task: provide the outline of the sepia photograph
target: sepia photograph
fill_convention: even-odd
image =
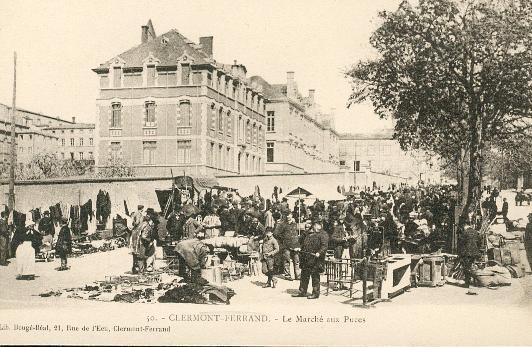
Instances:
[[[0,345],[222,345],[315,346],[358,345],[437,346],[460,345],[483,346],[532,346],[532,0],[195,0],[41,0],[3,1],[0,12],[0,265]]]

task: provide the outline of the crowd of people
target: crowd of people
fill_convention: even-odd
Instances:
[[[452,186],[402,187],[397,189],[381,190],[366,190],[347,195],[345,200],[332,201],[280,198],[277,190],[271,197],[264,198],[258,190],[252,195],[244,198],[232,191],[209,192],[198,199],[184,199],[170,211],[157,212],[141,205],[128,216],[129,225],[121,228],[127,233],[132,259],[132,274],[154,271],[156,246],[172,240],[177,245],[175,249],[180,258],[180,272],[184,277],[189,270],[193,280],[200,278],[200,271],[214,248],[204,240],[224,236],[247,237],[247,253],[259,253],[262,264],[262,271],[267,277],[266,288],[275,288],[278,278],[300,281],[298,297],[319,298],[320,274],[324,269],[326,255],[336,258],[360,259],[377,254],[402,253],[428,253],[439,250],[451,252],[456,196]],[[54,241],[56,254],[62,259],[58,270],[68,270],[67,257],[72,251],[72,236],[67,219],[61,220],[58,236],[54,237],[56,228],[47,210],[37,225],[28,220],[24,228],[17,228],[10,241],[10,229],[5,211],[0,220],[0,264],[5,265],[9,252],[6,245],[11,244],[11,252],[16,256],[19,279],[30,279],[34,277],[35,255],[45,238],[51,237]],[[478,254],[478,239],[474,228],[467,228],[463,233],[460,251],[466,268]],[[493,220],[499,211],[494,200],[499,196],[497,191],[486,190],[481,214]],[[508,204],[505,198],[502,205],[502,216],[507,220]],[[312,284],[312,293],[307,294],[310,280]],[[467,285],[470,279],[470,273],[465,271]],[[532,228],[530,222],[526,230]]]

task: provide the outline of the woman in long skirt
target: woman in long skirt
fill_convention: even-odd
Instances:
[[[35,225],[32,221],[27,221],[25,230],[18,233],[16,242],[18,243],[16,250],[16,256],[17,278],[19,280],[33,280],[35,277],[35,255],[39,248],[42,241],[42,236],[34,229]]]

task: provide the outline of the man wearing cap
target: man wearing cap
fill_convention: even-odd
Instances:
[[[271,230],[267,230],[265,234],[264,240],[262,246],[262,272],[268,277],[267,283],[264,288],[270,287],[275,288],[277,281],[277,279],[273,277],[274,273],[274,259],[275,255],[279,252],[279,245],[276,239],[275,239]]]
[[[525,229],[524,242],[526,252],[529,265],[532,269],[532,213],[528,213],[528,222]]]
[[[68,221],[66,218],[62,218],[61,222],[61,226],[55,248],[56,254],[60,257],[61,261],[61,265],[58,271],[68,270],[69,268],[67,265],[67,256],[71,253],[72,249],[72,241],[71,232],[68,226]]]
[[[480,236],[474,228],[470,227],[466,227],[462,235],[458,253],[461,259],[462,264],[465,277],[465,288],[469,288],[471,280],[473,274],[472,271],[473,271],[472,267],[475,261],[481,253],[479,249],[481,242]],[[472,295],[477,294],[468,290],[467,294]]]
[[[314,221],[312,226],[307,232],[302,235],[300,243],[301,245],[301,249],[298,248],[300,255],[301,279],[299,289],[299,293],[293,295],[293,297],[306,297],[309,299],[315,299],[319,298],[320,292],[320,274],[324,268],[325,256],[328,246],[328,235],[322,228],[322,222],[319,218]],[[312,294],[307,296],[307,291],[310,278],[312,278]]]
[[[294,276],[296,280],[300,280],[299,253],[294,250],[300,248],[297,225],[289,209],[281,209],[282,219],[276,224],[274,236],[279,240],[282,256],[283,270],[285,279],[292,281],[292,278],[290,270],[290,261],[292,261],[294,266]]]

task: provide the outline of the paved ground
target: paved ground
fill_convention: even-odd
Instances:
[[[126,248],[109,252],[93,254],[69,260],[71,271],[58,272],[59,259],[52,263],[37,263],[36,270],[38,277],[33,281],[15,281],[15,264],[0,268],[0,324],[9,322],[32,323],[38,317],[39,321],[100,324],[111,322],[125,324],[145,325],[151,315],[155,318],[150,324],[169,325],[169,314],[252,312],[266,315],[270,321],[266,326],[232,322],[223,326],[231,330],[212,334],[219,326],[199,322],[181,323],[177,328],[182,341],[208,343],[257,344],[278,343],[296,338],[298,343],[347,344],[369,344],[373,343],[394,344],[402,343],[429,344],[517,344],[532,345],[532,276],[513,280],[511,286],[494,290],[479,288],[477,296],[465,295],[465,289],[451,285],[435,288],[414,288],[389,302],[379,303],[371,310],[360,308],[357,301],[350,300],[346,292],[336,292],[313,301],[291,297],[299,283],[280,280],[276,289],[265,289],[261,287],[266,279],[262,276],[256,278],[248,277],[228,284],[237,294],[228,305],[156,304],[134,304],[112,303],[62,298],[42,298],[36,295],[45,291],[86,285],[95,280],[102,280],[108,275],[120,275],[130,270],[130,257]],[[364,319],[363,323],[297,323],[285,321],[289,319],[296,320],[297,316],[348,319]],[[109,343],[104,335],[91,335],[91,341],[83,340],[81,335],[59,335],[54,342],[71,343],[79,342]],[[138,335],[134,343],[177,343],[173,334],[158,336],[156,341],[150,339],[150,335]],[[6,336],[10,342],[15,336],[19,341],[38,343],[40,335],[28,334]],[[526,216],[531,207],[510,207],[510,218]]]

